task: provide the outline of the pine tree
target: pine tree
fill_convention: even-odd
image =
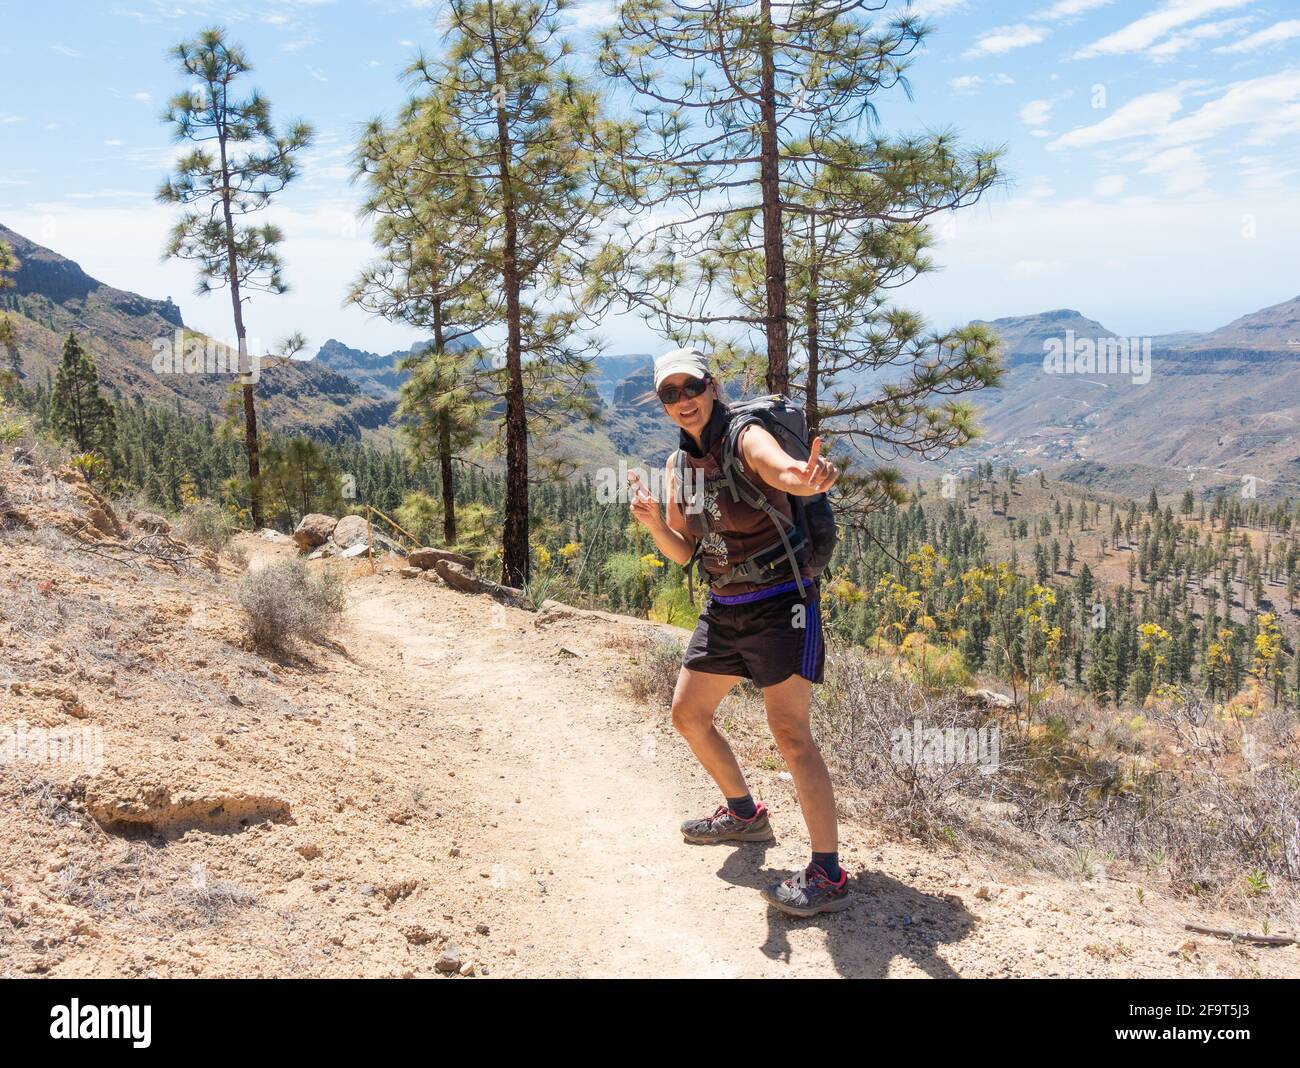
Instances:
[[[609,76],[630,89],[645,119],[635,139],[619,147],[633,177],[624,188],[635,211],[663,210],[672,220],[647,227],[636,239],[643,260],[631,269],[624,292],[636,307],[659,321],[664,331],[680,341],[699,330],[723,326],[763,332],[766,388],[773,393],[790,392],[792,305],[787,264],[789,216],[817,208],[831,223],[837,219],[835,191],[854,174],[869,184],[876,158],[842,150],[874,119],[876,95],[905,83],[904,74],[928,30],[915,16],[876,20],[881,4],[872,0],[845,0],[830,5],[816,0],[720,0],[703,6],[684,0],[623,0],[618,26],[604,34],[599,63]],[[757,271],[741,265],[746,290],[761,296],[761,302],[710,300],[711,291],[735,281],[729,261],[738,250],[762,261]],[[909,190],[896,201],[908,214],[922,201]],[[858,197],[845,215],[864,219],[866,203]],[[809,203],[795,200],[801,190]]]
[[[198,261],[200,296],[221,288],[229,288],[239,357],[251,515],[254,526],[264,525],[255,386],[243,308],[250,292],[286,293],[278,247],[284,236],[276,225],[252,226],[244,218],[263,209],[298,175],[297,158],[312,142],[312,128],[304,122],[294,122],[283,136],[275,132],[268,100],[255,91],[243,99],[235,95],[235,83],[252,68],[242,48],[228,43],[223,28],[212,28],[171,49],[183,76],[199,84],[173,97],[163,119],[172,126],[176,140],[191,142],[196,146],[176,162],[176,172],[161,185],[156,199],[186,208],[173,229],[164,255]],[[290,356],[306,343],[297,335],[281,344],[281,355]]]
[[[478,440],[487,402],[474,386],[480,352],[466,352],[474,331],[498,317],[500,309],[483,297],[493,286],[493,265],[489,258],[464,255],[477,236],[478,220],[465,211],[450,219],[443,207],[462,193],[455,174],[434,166],[413,166],[416,161],[467,157],[470,152],[450,114],[438,112],[444,100],[433,96],[411,102],[393,129],[376,119],[366,130],[354,156],[359,175],[364,177],[371,192],[362,210],[375,220],[374,240],[384,254],[365,269],[349,294],[349,301],[386,318],[432,330],[433,343],[404,359],[400,367],[412,376],[403,384],[399,415],[416,461],[435,458],[441,475],[443,541],[450,547],[457,539],[454,459]]]
[[[0,312],[0,344],[6,351],[10,372],[16,386],[22,377],[22,358],[18,347],[16,330],[8,311]],[[13,287],[15,283],[11,274],[17,270],[19,263],[12,250],[6,242],[0,241],[0,290]]]
[[[54,384],[51,400],[51,422],[56,432],[73,441],[81,453],[95,453],[106,459],[111,455],[114,442],[114,413],[112,407],[100,392],[96,368],[93,358],[83,347],[74,333],[69,333],[63,347],[61,361]]]
[[[502,324],[506,334],[503,366],[479,375],[477,385],[503,414],[506,476],[502,548],[502,582],[517,587],[527,582],[530,566],[529,439],[541,426],[595,413],[580,384],[590,368],[577,339],[578,313],[570,299],[586,284],[582,268],[595,247],[601,218],[599,186],[591,180],[599,97],[566,67],[567,44],[560,39],[556,20],[561,0],[453,0],[446,15],[448,31],[445,59],[438,63],[421,56],[407,73],[424,94],[397,135],[409,144],[411,165],[441,172],[438,184],[454,194],[427,207],[426,224],[473,239],[456,250],[464,263],[482,267],[490,293],[480,296],[480,320]]]

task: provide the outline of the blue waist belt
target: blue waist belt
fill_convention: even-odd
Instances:
[[[789,581],[781,584],[738,595],[722,595],[715,593],[710,594],[712,601],[724,605],[736,605],[750,603],[777,596],[798,590],[798,584],[794,581]]]

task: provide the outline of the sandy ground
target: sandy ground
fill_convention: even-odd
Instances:
[[[0,764],[0,974],[66,976],[434,976],[453,959],[477,976],[883,977],[1300,975],[1300,949],[1240,947],[1182,930],[1185,921],[1231,926],[1232,920],[1113,875],[1083,883],[1004,869],[978,857],[890,841],[867,817],[844,821],[842,860],[855,877],[854,910],[801,922],[769,911],[757,890],[805,863],[807,843],[794,791],[778,770],[751,769],[754,792],[771,806],[779,841],[770,846],[690,847],[679,838],[680,820],[712,811],[717,793],[668,724],[668,710],[636,702],[626,679],[656,629],[639,621],[540,617],[393,572],[353,577],[348,622],[336,645],[278,664],[242,648],[240,615],[230,599],[234,578],[142,571],[28,536],[0,538],[4,607],[0,611],[0,723],[101,729],[104,766]],[[244,536],[254,567],[293,549]]]

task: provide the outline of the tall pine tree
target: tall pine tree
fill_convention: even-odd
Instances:
[[[284,293],[287,288],[278,249],[284,235],[274,224],[249,225],[244,218],[265,208],[298,174],[297,157],[312,142],[312,128],[304,122],[294,122],[282,136],[272,124],[269,101],[255,91],[245,97],[237,96],[235,84],[252,68],[242,48],[227,42],[224,29],[212,28],[171,49],[182,74],[198,86],[174,96],[163,118],[172,126],[176,140],[193,142],[196,147],[176,161],[176,172],[163,183],[156,197],[163,203],[182,205],[186,209],[173,229],[165,255],[199,263],[198,293],[229,288],[239,354],[251,514],[254,527],[264,525],[255,390],[243,308],[250,292]],[[297,336],[283,343],[282,354],[291,354],[305,343]]]

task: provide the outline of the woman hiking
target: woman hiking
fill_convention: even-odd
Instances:
[[[762,689],[770,730],[793,778],[811,841],[811,860],[803,871],[762,891],[769,904],[791,915],[808,916],[849,907],[848,875],[839,864],[835,802],[830,777],[812,735],[809,721],[812,684],[822,682],[824,659],[817,581],[807,563],[807,541],[794,516],[804,514],[790,500],[824,494],[839,478],[835,465],[820,455],[820,439],[813,441],[807,460],[792,457],[763,425],[749,421],[726,449],[733,413],[722,401],[704,354],[688,347],[664,354],[654,362],[654,386],[667,415],[680,429],[680,454],[669,457],[666,473],[666,514],[634,475],[631,513],[646,527],[663,556],[689,569],[698,557],[710,581],[709,599],[687,648],[672,702],[673,723],[726,798],[712,815],[682,824],[685,841],[698,844],[769,841],[774,838],[766,806],[753,800],[733,751],[714,723],[714,712],[728,692],[745,677]],[[747,484],[762,491],[753,505],[733,491],[727,463],[734,449],[734,463]]]

